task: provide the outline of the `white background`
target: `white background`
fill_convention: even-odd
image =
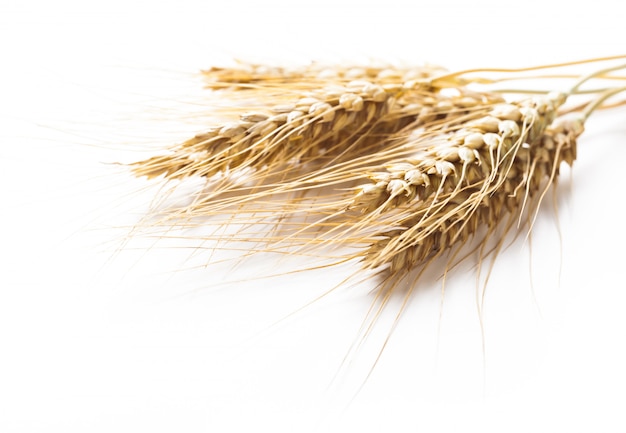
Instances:
[[[223,3],[194,1],[18,2],[1,1],[0,12],[0,419],[1,432],[228,432],[251,431],[302,432],[394,431],[617,432],[626,431],[626,288],[623,277],[623,162],[626,158],[626,110],[596,114],[588,123],[573,172],[565,171],[558,193],[562,250],[550,205],[539,215],[531,253],[522,239],[499,256],[486,296],[484,357],[471,269],[452,273],[440,311],[440,281],[423,281],[372,374],[354,400],[400,303],[395,299],[365,346],[333,380],[372,300],[370,280],[340,291],[280,321],[354,271],[354,267],[265,279],[245,279],[256,271],[219,266],[189,270],[208,257],[181,248],[119,248],[128,228],[139,220],[156,190],[110,162],[127,162],[148,155],[202,128],[202,89],[195,71],[236,58],[272,63],[389,61],[438,64],[451,68],[522,66],[626,53],[625,23],[618,2],[596,1],[579,6],[541,1],[341,2],[231,1]],[[267,273],[280,273],[282,264],[260,257],[255,265]]]

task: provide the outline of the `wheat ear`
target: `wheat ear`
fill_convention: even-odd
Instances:
[[[382,87],[368,83],[358,82],[347,88],[319,91],[314,96],[302,97],[293,103],[275,106],[263,112],[242,114],[238,121],[217,127],[184,142],[167,155],[152,158],[133,165],[134,172],[140,176],[155,177],[162,174],[170,179],[197,176],[209,177],[227,170],[271,166],[277,161],[304,160],[314,158],[332,146],[333,140],[345,140],[355,136],[369,126],[387,111],[391,99],[397,94],[397,90],[385,91]]]
[[[512,222],[518,219],[525,208],[536,210],[547,187],[556,179],[561,162],[572,164],[576,156],[576,140],[583,130],[583,118],[579,115],[569,118],[557,118],[549,127],[541,126],[548,117],[544,112],[543,118],[525,133],[518,126],[509,137],[501,133],[487,139],[486,143],[469,159],[472,169],[467,170],[468,159],[448,163],[446,173],[435,173],[438,178],[433,184],[439,184],[438,192],[432,192],[428,198],[398,211],[396,223],[401,229],[378,234],[383,238],[372,243],[364,255],[364,267],[370,269],[386,268],[392,274],[406,271],[452,249],[455,244],[464,244],[483,229],[481,242],[485,242],[499,224],[507,219]],[[542,134],[533,140],[529,140],[531,129],[534,134]],[[451,176],[449,184],[444,186],[446,174]]]
[[[402,84],[408,81],[429,78],[447,73],[443,68],[432,65],[399,68],[391,65],[327,65],[315,63],[299,67],[290,67],[272,66],[242,62],[238,62],[234,67],[212,67],[201,72],[207,89],[234,91],[247,90],[253,92],[269,92],[279,90],[284,91],[285,86],[303,91],[319,89],[327,86],[346,85],[355,80],[363,80],[378,85]]]

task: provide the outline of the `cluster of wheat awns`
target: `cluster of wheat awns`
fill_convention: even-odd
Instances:
[[[327,68],[316,65],[290,69],[241,64],[231,68],[213,68],[202,72],[212,96],[232,102],[232,107],[219,114],[232,116],[231,122],[218,122],[199,134],[157,156],[132,164],[134,174],[175,183],[191,177],[207,180],[184,207],[163,212],[153,224],[184,225],[212,224],[209,217],[227,216],[242,228],[228,233],[229,240],[252,243],[249,250],[291,254],[327,254],[335,248],[344,251],[336,261],[360,260],[363,269],[399,277],[414,267],[425,266],[445,253],[452,259],[470,239],[478,239],[476,252],[482,257],[500,246],[486,248],[489,239],[523,223],[530,224],[548,187],[556,181],[562,161],[571,165],[576,157],[576,144],[588,115],[620,90],[619,86],[586,89],[584,83],[621,79],[612,72],[624,67],[604,64],[626,57],[617,57],[515,70],[473,70],[451,73],[440,68],[342,67]],[[514,97],[512,91],[494,91],[493,85],[512,79],[532,79],[528,74],[539,69],[559,72],[542,74],[541,78],[572,79],[570,88],[559,93],[517,88],[528,95]],[[590,64],[600,64],[596,73],[581,73],[575,68]],[[566,108],[572,97],[584,99],[575,106]],[[225,241],[216,234],[215,241]]]

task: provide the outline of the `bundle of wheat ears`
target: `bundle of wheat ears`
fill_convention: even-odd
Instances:
[[[562,162],[571,165],[576,158],[576,145],[591,112],[622,104],[615,96],[626,90],[618,73],[626,56],[613,57],[515,69],[491,69],[451,72],[432,66],[409,68],[358,66],[326,67],[315,64],[299,68],[281,68],[241,63],[229,68],[212,68],[202,72],[211,100],[228,101],[230,107],[215,111],[216,121],[198,134],[154,157],[130,165],[137,177],[159,178],[172,186],[192,177],[206,181],[182,207],[155,210],[149,223],[154,227],[196,227],[200,225],[230,225],[236,229],[205,236],[202,241],[215,241],[215,248],[228,248],[228,242],[247,245],[247,253],[283,254],[333,258],[323,266],[353,261],[359,263],[358,271],[381,276],[378,299],[382,305],[399,282],[414,269],[423,270],[444,256],[445,271],[470,256],[478,257],[479,262],[501,250],[505,234],[515,228],[528,233],[547,190],[557,180]],[[568,81],[566,89],[533,89],[533,83],[553,83]],[[506,82],[524,83],[516,88],[497,89]],[[462,249],[471,242],[471,251]]]

